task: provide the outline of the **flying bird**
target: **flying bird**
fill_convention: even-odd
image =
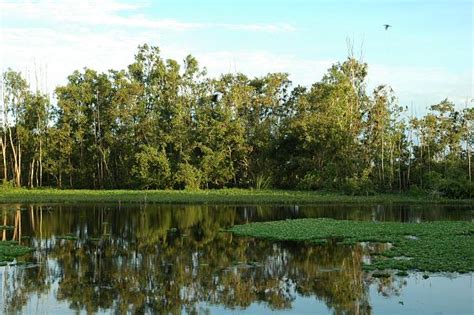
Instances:
[[[392,26],[388,24],[384,24],[383,27],[384,25],[385,30],[388,30],[389,27],[393,27]]]

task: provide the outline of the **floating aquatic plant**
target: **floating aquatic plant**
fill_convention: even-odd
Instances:
[[[442,221],[418,223],[378,222],[354,221],[327,219],[298,219],[294,220],[253,223],[233,227],[229,230],[237,235],[263,238],[280,241],[308,241],[320,244],[322,240],[337,239],[339,244],[352,244],[358,242],[391,243],[393,246],[372,257],[372,262],[363,266],[364,270],[379,270],[394,269],[402,271],[409,270],[415,270],[432,272],[441,271],[466,273],[474,270],[474,235],[470,232],[474,229],[474,224],[470,222],[446,222]]]
[[[6,265],[7,263],[12,261],[16,258],[25,255],[33,250],[32,248],[18,244],[18,242],[14,241],[0,241],[0,266],[2,265]]]

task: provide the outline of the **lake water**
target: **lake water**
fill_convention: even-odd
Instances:
[[[413,222],[441,220],[455,220],[474,221],[474,206],[451,205],[363,205],[245,206],[105,204],[58,204],[52,205],[0,205],[0,225],[14,225],[14,230],[0,232],[0,239],[18,239],[22,244],[34,247],[34,252],[19,259],[16,264],[0,267],[0,312],[34,314],[105,313],[206,314],[473,314],[473,274],[431,274],[425,280],[422,273],[412,273],[407,277],[373,278],[361,269],[361,265],[369,259],[369,252],[382,250],[384,245],[361,244],[353,246],[329,244],[315,246],[307,243],[282,242],[278,243],[234,236],[222,230],[231,226],[250,222],[309,217],[326,217],[338,219]]]

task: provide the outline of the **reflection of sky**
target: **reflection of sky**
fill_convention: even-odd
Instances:
[[[47,294],[42,294],[38,296],[37,294],[31,294],[29,302],[22,310],[24,314],[63,314],[72,313],[72,311],[69,307],[68,301],[58,301],[55,297],[58,287],[57,280],[51,286],[51,290],[47,291]]]
[[[240,309],[230,309],[220,306],[206,305],[205,303],[201,303],[199,309],[204,315],[208,309],[210,314],[241,314],[243,313],[251,315],[258,315],[265,314],[271,312],[274,314],[332,314],[332,311],[327,307],[323,301],[320,301],[313,297],[308,297],[299,296],[292,303],[293,308],[284,310],[272,310],[264,303],[252,303],[248,308],[244,310]]]
[[[427,279],[422,279],[422,273],[416,273],[406,277],[397,277],[398,281],[408,281],[397,294],[390,294],[386,297],[378,291],[378,279],[371,284],[369,290],[369,298],[373,314],[473,314],[473,274],[458,275],[454,274],[433,274]],[[292,293],[296,298],[292,303],[292,308],[283,310],[271,310],[265,302],[255,302],[245,309],[236,308],[231,309],[218,305],[212,305],[205,303],[197,303],[196,308],[200,313],[221,314],[265,314],[271,312],[275,314],[332,314],[333,310],[328,308],[324,302],[317,299],[313,296],[309,297],[302,296],[293,291]],[[64,314],[73,313],[67,301],[58,301],[55,296],[58,289],[58,282],[56,281],[51,284],[51,289],[44,295],[31,294],[28,302],[21,311],[26,314]],[[0,282],[4,283],[4,272],[10,272],[12,267],[0,267]],[[0,291],[0,305],[3,305],[4,292]],[[99,313],[108,314],[109,310],[99,310]],[[186,311],[183,306],[183,314]]]
[[[408,284],[401,289],[399,296],[393,294],[387,297],[377,291],[377,282],[370,285],[370,304],[372,307],[372,314],[411,314],[415,315],[426,314],[473,314],[473,274],[463,275],[446,275],[446,277],[439,275],[432,275],[427,279],[423,279],[421,273],[417,273],[405,278],[399,278],[401,281],[406,280]],[[293,307],[292,309],[273,311],[272,314],[332,314],[332,310],[327,308],[324,302],[312,297],[297,296],[296,300],[292,303]],[[208,309],[211,314],[253,314],[257,315],[269,313],[270,309],[263,303],[254,303],[245,310],[237,309],[233,310],[218,306],[207,305],[203,302],[200,307],[204,314]]]
[[[411,314],[415,315],[422,314],[474,314],[473,274],[458,275],[453,278],[448,275],[432,275],[427,279],[423,279],[421,272],[410,276],[406,279],[408,283],[400,292],[400,296],[388,297],[383,297],[377,294],[377,287],[373,284],[370,289],[371,304],[374,314]],[[403,305],[398,302],[403,301]]]

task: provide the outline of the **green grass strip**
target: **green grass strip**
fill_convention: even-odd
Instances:
[[[71,190],[45,189],[12,189],[10,190],[0,190],[0,203],[42,203],[93,202],[156,203],[167,204],[171,203],[178,204],[305,204],[328,203],[334,202],[341,203],[454,203],[474,204],[474,200],[470,199],[456,200],[430,196],[399,194],[380,194],[372,196],[352,196],[329,192],[322,192],[278,190],[227,189],[213,190],[199,190],[195,191],[185,190],[181,191],[173,190]]]
[[[318,243],[327,239],[334,239],[343,244],[352,244],[358,242],[392,243],[394,246],[378,255],[373,257],[372,264],[364,266],[364,269],[375,270],[395,269],[400,270],[413,270],[435,272],[457,272],[464,273],[474,271],[474,224],[469,222],[449,222],[441,221],[421,223],[377,222],[339,220],[329,219],[298,219],[292,220],[278,221],[246,224],[232,227],[229,231],[237,235],[269,239],[279,241],[308,241]]]

